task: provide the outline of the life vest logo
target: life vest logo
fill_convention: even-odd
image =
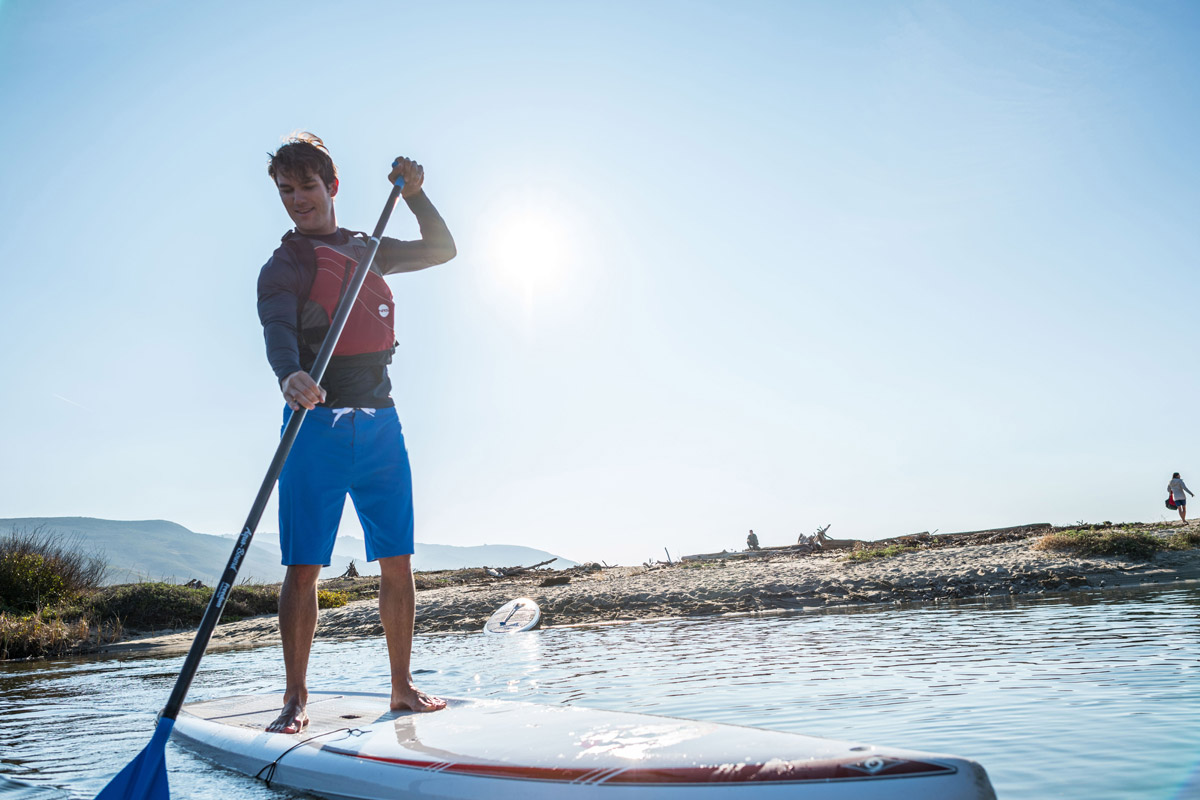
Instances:
[[[389,307],[385,304],[380,304],[378,308],[378,312],[380,316],[386,318],[389,314]]]

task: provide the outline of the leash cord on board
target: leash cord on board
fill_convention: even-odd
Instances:
[[[255,776],[256,779],[263,780],[267,787],[271,789],[271,783],[278,765],[282,758],[303,745],[320,738],[336,733],[345,731],[349,732],[355,730],[351,728],[340,728],[312,736],[297,743],[282,753],[273,761],[262,768]]]

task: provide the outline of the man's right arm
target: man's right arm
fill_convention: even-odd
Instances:
[[[302,405],[310,409],[325,399],[325,393],[301,367],[299,355],[299,332],[297,328],[297,311],[301,290],[301,273],[283,248],[279,248],[261,271],[258,282],[258,313],[263,328],[268,360],[277,378],[285,400],[294,411]]]

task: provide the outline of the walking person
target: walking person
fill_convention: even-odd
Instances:
[[[262,269],[258,281],[258,313],[263,327],[267,356],[285,401],[284,422],[302,406],[309,410],[279,480],[279,517],[282,563],[288,567],[279,598],[279,620],[286,676],[282,712],[266,731],[297,734],[307,726],[307,668],[318,616],[317,583],[321,567],[329,565],[345,499],[350,495],[366,536],[367,560],[380,562],[379,611],[389,654],[392,710],[435,711],[445,707],[445,701],[422,692],[413,683],[410,667],[415,611],[415,589],[411,566],[414,538],[411,471],[387,370],[395,348],[393,296],[382,276],[415,271],[449,261],[457,252],[446,225],[423,190],[423,166],[407,158],[395,159],[388,180],[404,179],[401,195],[419,223],[421,238],[413,242],[384,238],[320,385],[309,374],[341,295],[340,291],[370,247],[365,236],[337,226],[334,200],[340,188],[335,164],[320,137],[305,133],[292,136],[272,155],[267,171],[294,226]]]
[[[1175,472],[1167,487],[1176,505],[1179,514],[1182,521],[1186,524],[1186,498],[1184,493],[1194,496],[1181,478],[1180,473]]]

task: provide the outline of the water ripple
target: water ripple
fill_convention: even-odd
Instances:
[[[701,619],[542,631],[506,638],[447,634],[417,637],[414,656],[422,686],[450,695],[503,698],[665,714],[967,755],[984,763],[1003,798],[1084,797],[1100,799],[1200,797],[1200,768],[1200,589],[1082,595],[1036,602],[993,601],[937,607],[839,610],[783,616]],[[0,665],[0,800],[56,800],[92,797],[149,739],[156,711],[169,694],[182,658],[125,657]],[[313,689],[383,691],[390,671],[380,641],[316,644],[311,671]],[[275,649],[214,653],[206,657],[189,698],[280,690],[283,670]],[[167,754],[174,794],[202,800],[292,797],[215,768],[173,745]]]

